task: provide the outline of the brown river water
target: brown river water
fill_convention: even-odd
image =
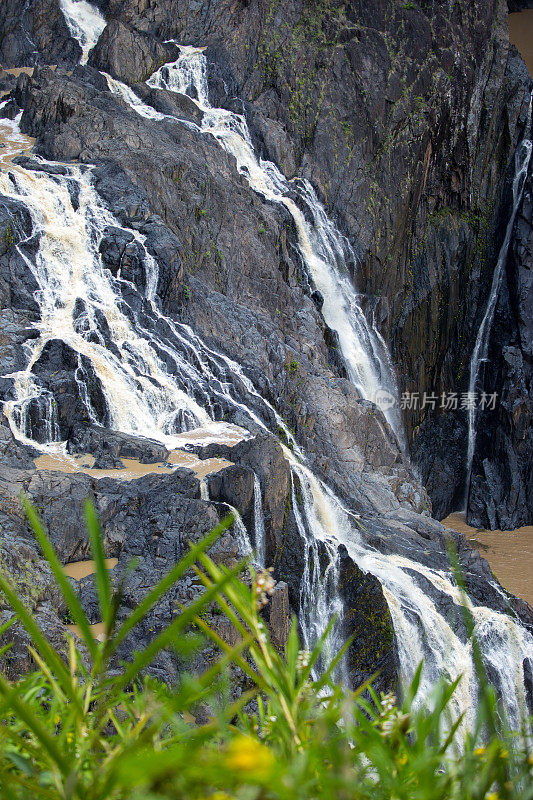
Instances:
[[[533,606],[533,526],[527,526],[511,531],[490,531],[474,528],[466,524],[464,513],[454,513],[447,517],[442,524],[465,535],[469,543],[478,549],[480,553],[488,562],[494,574],[502,585],[510,592],[523,599]]]
[[[33,460],[38,469],[58,471],[69,473],[83,472],[99,479],[107,477],[116,478],[128,481],[150,474],[168,474],[178,467],[184,467],[192,470],[198,478],[203,478],[232,464],[223,458],[210,458],[201,460],[194,454],[178,450],[170,452],[168,463],[143,464],[137,459],[121,458],[124,468],[120,469],[97,469],[93,467],[94,457],[88,454],[73,456],[64,453],[50,454],[44,454]]]
[[[528,68],[530,75],[533,75],[533,9],[528,9],[523,11],[515,13],[509,15],[509,30],[511,43],[515,45],[521,54]]]

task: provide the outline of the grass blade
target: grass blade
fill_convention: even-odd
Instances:
[[[91,549],[96,569],[96,586],[101,618],[105,625],[105,628],[109,636],[110,631],[109,626],[112,609],[111,599],[112,591],[109,575],[105,562],[101,529],[92,501],[88,500],[85,503],[85,518],[91,546]]]
[[[228,517],[223,520],[205,537],[199,542],[190,546],[189,552],[167,573],[149,593],[117,631],[112,639],[113,650],[115,650],[128,634],[147,614],[159,600],[193,565],[198,559],[199,555],[209,549],[216,540],[232,525],[233,517]]]
[[[80,602],[64,572],[63,567],[34,507],[26,496],[21,495],[21,501],[33,531],[45,558],[53,572],[56,583],[60,589],[74,621],[79,627],[84,643],[94,659],[96,657],[97,647],[90,629],[89,622]]]

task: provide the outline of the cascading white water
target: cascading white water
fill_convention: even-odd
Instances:
[[[261,488],[258,474],[254,474],[254,533],[256,558],[259,565],[264,568],[266,567],[266,544],[264,518],[262,504]]]
[[[228,510],[228,514],[233,515],[233,526],[236,536],[239,554],[243,558],[252,556],[253,551],[246,527],[238,510],[233,506],[227,503],[224,503]],[[200,495],[202,500],[206,501],[210,500],[208,483],[206,478],[200,479]]]
[[[429,597],[424,583],[428,581],[457,607],[466,605],[473,617],[475,635],[512,729],[520,730],[527,716],[524,663],[527,659],[533,669],[533,636],[519,623],[507,615],[482,606],[476,606],[463,596],[450,575],[443,571],[430,568],[402,556],[381,553],[371,548],[364,542],[358,522],[329,489],[325,486],[303,465],[286,452],[298,477],[302,492],[302,507],[314,539],[329,544],[330,568],[335,571],[338,546],[342,543],[360,569],[373,575],[380,581],[391,613],[398,650],[402,679],[407,682],[411,680],[419,663],[424,660],[419,701],[429,698],[438,681],[444,678],[451,680],[463,676],[451,702],[452,718],[466,714],[461,729],[465,732],[471,728],[475,718],[478,686],[471,641],[463,641]],[[306,575],[307,587],[301,590],[311,597],[316,596],[316,584],[311,575]],[[316,618],[322,631],[329,620],[330,607],[325,606],[326,618],[319,614]]]
[[[40,232],[40,248],[34,263],[27,261],[40,287],[38,297],[41,307],[40,338],[30,341],[31,353],[27,370],[16,376],[17,399],[5,405],[17,435],[16,412],[41,390],[30,372],[48,339],[61,339],[89,359],[102,385],[114,429],[152,437],[172,447],[185,443],[175,432],[176,413],[183,410],[194,416],[195,425],[207,426],[214,442],[235,436],[235,430],[212,421],[207,411],[191,396],[196,392],[209,410],[211,396],[241,410],[247,410],[251,419],[266,428],[259,415],[244,402],[233,397],[226,379],[230,373],[249,402],[261,407],[267,418],[283,425],[279,417],[258,394],[237,364],[205,347],[189,328],[164,318],[150,302],[153,317],[166,325],[169,336],[164,340],[145,328],[132,308],[127,316],[121,310],[125,302],[120,293],[121,282],[103,268],[97,248],[106,226],[120,227],[118,222],[102,204],[91,184],[91,172],[76,166],[66,168],[67,175],[50,175],[14,165],[10,171],[0,173],[0,192],[27,205],[36,231]],[[457,711],[469,709],[476,695],[469,645],[463,645],[416,581],[416,575],[423,576],[457,603],[457,591],[447,576],[400,557],[383,555],[366,548],[353,518],[326,487],[322,485],[289,449],[284,450],[298,481],[300,495],[293,503],[295,518],[304,546],[304,577],[301,588],[302,628],[305,644],[310,647],[324,631],[333,613],[342,614],[342,604],[336,590],[338,575],[338,545],[343,542],[359,567],[377,576],[385,589],[393,618],[402,667],[407,678],[413,671],[417,654],[426,658],[423,688],[429,692],[437,676],[464,673],[466,677],[457,700]],[[519,684],[523,676],[522,659],[533,658],[531,637],[510,619],[487,609],[473,609],[481,623],[482,644],[498,675],[511,719],[518,720],[522,694]],[[94,337],[88,340],[75,328],[73,314],[78,298],[83,299],[88,330],[98,333],[98,312],[106,317],[114,347],[112,352]],[[237,517],[236,529],[241,550],[250,552],[248,535]],[[172,354],[172,369],[169,373],[156,354],[158,349]],[[327,645],[331,656],[340,646],[338,625]],[[318,543],[322,541],[329,564],[321,568]],[[73,208],[69,188],[77,184],[77,205]],[[224,381],[216,365],[227,370]],[[195,442],[195,429],[186,435]],[[142,237],[137,233],[139,245],[145,247]],[[515,653],[508,647],[513,640]]]
[[[136,111],[139,115],[149,119],[158,120],[162,120],[166,118],[172,118],[155,110],[150,106],[144,103],[132,89],[125,84],[113,78],[104,72],[110,91],[118,95]]]
[[[256,158],[245,117],[222,108],[213,108],[209,103],[206,59],[201,48],[181,47],[181,57],[174,63],[163,66],[149,78],[148,85],[184,94],[193,99],[203,113],[201,130],[214,136],[224,149],[236,159],[238,171],[247,179],[251,187],[267,199],[284,205],[293,217],[298,234],[300,252],[310,274],[324,301],[322,311],[325,321],[337,334],[350,379],[362,397],[380,405],[388,421],[398,438],[403,439],[395,375],[384,340],[374,327],[369,324],[361,308],[358,296],[352,285],[347,265],[356,263],[356,258],[350,243],[335,227],[326,214],[309,182],[300,178],[288,182],[273,162]],[[312,221],[308,221],[292,196],[297,197],[308,213]],[[123,89],[118,92],[125,98]]]
[[[308,478],[309,472],[294,459],[290,451],[285,450],[285,454],[291,464],[292,474],[292,507],[296,523],[303,545],[304,568],[300,586],[300,625],[304,647],[309,650],[323,637],[332,619],[336,617],[334,626],[324,643],[318,668],[327,666],[343,646],[342,631],[343,603],[338,591],[339,575],[339,563],[338,542],[325,533],[324,524],[318,511],[323,505],[315,502],[311,494]],[[348,678],[345,659],[339,665],[337,677],[348,685]],[[321,566],[320,543],[328,562],[323,570]],[[299,482],[296,492],[295,480]],[[323,497],[321,491],[317,498]]]
[[[482,363],[487,361],[490,333],[498,299],[506,260],[516,215],[521,199],[531,157],[532,149],[531,132],[533,95],[530,100],[524,139],[518,147],[515,156],[515,173],[512,186],[513,200],[511,214],[509,218],[504,239],[499,254],[493,277],[491,288],[486,310],[477,335],[470,365],[469,388],[469,393],[472,398],[483,388],[482,383],[481,367]],[[472,466],[476,441],[476,403],[472,403],[468,410],[468,437],[466,483],[466,499],[467,503]]]
[[[101,12],[93,5],[85,0],[60,0],[60,6],[72,37],[76,39],[82,48],[81,64],[86,64],[91,50],[93,49],[106,25],[106,22]]]
[[[264,429],[274,423],[282,427],[291,443],[296,444],[277,413],[258,393],[237,363],[207,347],[189,327],[165,318],[150,301],[145,316],[151,314],[158,324],[148,330],[142,316],[127,306],[121,295],[122,282],[103,268],[98,250],[105,226],[122,227],[102,204],[91,183],[91,170],[75,166],[65,168],[66,175],[51,175],[18,166],[0,174],[0,192],[28,206],[36,232],[40,233],[40,248],[34,263],[26,260],[40,287],[38,295],[42,316],[39,339],[31,341],[28,368],[16,376],[17,399],[6,406],[15,434],[25,434],[15,425],[28,401],[43,391],[30,372],[49,338],[59,338],[88,359],[101,382],[114,428],[155,438],[170,447],[184,444],[176,430],[188,426],[205,426],[213,441],[235,440],[235,429],[212,420],[213,400],[245,413]],[[469,644],[461,641],[423,589],[427,580],[454,605],[463,601],[449,576],[403,557],[383,554],[369,548],[360,534],[356,518],[307,468],[296,445],[293,452],[284,450],[300,490],[294,490],[293,514],[305,548],[301,597],[303,638],[310,647],[326,627],[333,611],[343,612],[336,588],[338,576],[338,545],[344,543],[355,563],[381,580],[391,613],[404,677],[409,678],[421,657],[425,658],[423,689],[427,697],[437,677],[466,675],[456,696],[457,713],[474,708],[477,689]],[[485,661],[490,663],[512,724],[518,725],[524,700],[522,660],[533,662],[533,638],[514,619],[482,607],[472,609]],[[293,203],[273,182],[270,166],[256,161],[245,128],[230,141],[242,148],[240,169],[256,170],[254,179],[265,181],[265,194],[278,202]],[[222,123],[206,102],[207,85],[196,77],[198,51],[194,51],[192,76],[181,70],[187,93],[194,84],[198,101],[215,115],[211,128]],[[130,231],[143,251],[148,285],[157,286],[156,266],[146,250],[145,240],[138,232]],[[73,323],[77,298],[84,302],[85,330],[96,334],[87,339]],[[305,254],[305,235],[312,251],[314,231],[301,216],[300,246]],[[106,319],[114,348],[107,348],[99,327],[100,313]],[[325,570],[320,568],[319,541],[330,558]],[[191,441],[206,441],[195,428],[186,434]],[[74,184],[80,197],[74,209],[69,190]],[[339,644],[336,630],[328,646],[333,653]],[[348,306],[344,307],[342,321],[351,324]],[[306,205],[311,214],[322,214],[323,208]],[[324,248],[338,242],[323,234]],[[159,355],[164,352],[172,365],[168,370]],[[235,114],[226,123],[242,125]],[[286,187],[285,179],[274,171],[273,176]],[[206,483],[201,492],[207,497]]]
[[[131,318],[139,317],[131,308],[126,315],[118,283],[102,265],[98,247],[107,227],[120,228],[120,224],[104,206],[91,185],[91,172],[78,167],[69,167],[67,176],[50,176],[45,172],[13,167],[11,171],[0,173],[0,193],[23,203],[31,213],[34,229],[41,233],[40,246],[35,261],[30,261],[19,247],[20,252],[39,285],[38,297],[41,309],[40,336],[31,343],[31,355],[26,369],[15,377],[16,400],[7,404],[6,411],[15,424],[24,418],[24,410],[32,399],[40,398],[43,390],[31,372],[48,340],[60,339],[78,353],[89,359],[102,385],[113,428],[158,439],[170,447],[184,445],[183,437],[175,438],[178,433],[200,427],[210,432],[215,441],[234,441],[234,427],[215,422],[204,407],[210,408],[209,398],[215,391],[224,398],[225,387],[209,370],[206,357],[197,349],[198,340],[192,343],[185,328],[173,327],[172,331],[183,352],[143,327],[140,318],[133,324]],[[155,289],[157,271],[155,261],[146,250],[143,235],[129,230],[143,250],[149,293]],[[102,317],[106,320],[115,348],[109,350],[102,335]],[[174,375],[170,373],[156,351],[167,353],[175,364]],[[73,206],[70,191],[74,182],[77,187],[77,207]],[[194,394],[203,398],[203,406],[194,399]],[[20,421],[20,433],[28,433]],[[80,326],[80,306],[84,324]]]

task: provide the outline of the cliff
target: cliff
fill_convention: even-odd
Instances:
[[[35,471],[27,451],[5,435],[3,512],[11,537],[26,535],[13,501],[22,486],[42,507],[65,561],[85,554],[86,543],[76,521],[73,541],[70,515],[81,496],[92,495],[101,514],[109,553],[124,561],[133,554],[146,553],[144,574],[127,599],[126,608],[154,573],[172,560],[189,535],[196,539],[227,505],[239,507],[246,527],[257,535],[253,512],[254,473],[259,477],[268,561],[285,584],[293,611],[302,612],[301,585],[309,569],[294,497],[305,493],[281,448],[293,440],[306,453],[306,463],[360,520],[364,544],[394,558],[408,557],[428,570],[448,570],[444,529],[428,515],[442,519],[462,501],[466,480],[466,412],[439,408],[442,394],[467,392],[469,363],[506,225],[516,146],[525,134],[531,82],[517,52],[509,46],[504,0],[442,2],[221,0],[213,2],[117,0],[99,2],[107,24],[85,67],[56,1],[27,3],[23,16],[8,2],[1,29],[0,62],[6,67],[36,66],[32,75],[3,76],[1,89],[11,101],[0,114],[22,110],[21,130],[36,139],[33,158],[17,161],[23,169],[62,176],[68,185],[73,209],[79,201],[80,174],[91,164],[94,190],[117,222],[102,229],[97,243],[101,261],[121,286],[120,311],[157,346],[157,355],[172,374],[177,373],[175,352],[202,374],[201,384],[180,376],[180,389],[208,406],[213,419],[245,427],[254,439],[227,449],[219,444],[193,448],[201,458],[224,456],[235,465],[209,480],[210,501],[202,499],[199,481],[179,472],[158,483],[150,475],[121,488],[118,479]],[[308,179],[335,227],[352,242],[355,258],[342,267],[359,292],[364,311],[388,343],[401,394],[436,397],[435,406],[402,409],[408,448],[403,452],[380,409],[361,397],[348,376],[338,338],[324,320],[320,295],[303,259],[293,218],[285,206],[260,196],[216,139],[202,134],[200,109],[190,98],[145,84],[155,70],[178,57],[171,40],[206,49],[211,105],[245,115],[256,152],[275,163],[286,178]],[[494,375],[486,384],[502,396],[488,439],[481,435],[476,455],[470,517],[496,524],[531,522],[530,371],[530,193],[526,192],[517,222],[491,346]],[[47,399],[53,397],[57,435],[73,453],[87,453],[115,465],[128,452],[165,462],[167,451],[146,455],[141,444],[106,443],[112,412],[90,358],[51,338],[33,364],[42,393],[28,411],[26,432],[35,442],[46,439]],[[0,204],[5,236],[0,252],[5,330],[0,359],[4,402],[16,398],[12,374],[26,367],[23,343],[39,319],[32,269],[40,241],[23,203],[6,196]],[[343,598],[346,630],[359,632],[349,662],[354,682],[385,666],[383,685],[391,685],[397,666],[392,620],[379,581],[343,550],[337,561],[336,592]],[[529,609],[496,590],[488,566],[457,536],[456,540],[474,601],[531,620]],[[158,263],[157,303],[163,317],[193,330],[203,343],[183,342],[147,301],[146,252]],[[88,341],[93,333],[110,352],[116,344],[104,320],[95,318],[95,332],[85,329],[87,311],[77,305],[76,331]],[[158,116],[144,116],[110,88],[101,70],[128,85]],[[441,590],[425,579],[424,592],[447,609]],[[329,556],[322,543],[316,555],[324,570]],[[235,531],[223,557],[236,557]],[[486,483],[495,471],[501,476],[496,491]],[[257,415],[274,436],[268,436],[246,409]],[[497,509],[487,511],[487,487]],[[294,188],[291,198],[308,214]],[[168,608],[152,621],[159,628]],[[51,168],[34,156],[58,162]]]

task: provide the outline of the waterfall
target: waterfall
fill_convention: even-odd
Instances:
[[[264,568],[266,567],[266,542],[264,520],[264,516],[262,506],[261,488],[259,479],[256,473],[254,473],[254,528],[255,548],[257,563]]]
[[[198,441],[234,442],[249,435],[246,430],[216,420],[215,403],[230,411],[239,411],[265,430],[282,427],[294,450],[283,449],[292,471],[293,513],[303,547],[304,573],[300,591],[302,637],[306,646],[312,646],[336,611],[341,615],[343,608],[337,589],[339,570],[339,545],[343,544],[356,564],[381,582],[392,617],[403,679],[408,680],[423,657],[422,698],[427,700],[438,678],[464,676],[454,699],[456,714],[466,712],[466,727],[471,723],[478,692],[470,643],[455,630],[427,593],[428,582],[444,599],[443,608],[456,608],[465,602],[448,572],[430,568],[402,556],[382,554],[365,543],[360,520],[306,467],[305,458],[277,412],[257,391],[238,363],[207,346],[190,327],[164,317],[154,302],[158,268],[140,232],[121,226],[94,190],[91,167],[64,164],[60,174],[49,174],[57,165],[38,158],[39,171],[17,165],[0,172],[0,192],[27,206],[40,244],[36,257],[29,260],[22,241],[16,247],[37,281],[41,318],[36,339],[27,340],[27,367],[15,375],[15,399],[4,405],[15,435],[26,441],[33,432],[21,424],[30,401],[43,398],[43,388],[31,372],[49,340],[60,339],[89,362],[100,382],[108,408],[110,427],[121,431],[151,437],[171,448]],[[348,244],[332,226],[308,185],[304,181],[287,182],[273,164],[256,160],[244,118],[208,107],[205,61],[197,49],[186,48],[176,64],[157,72],[151,83],[177,82],[205,108],[202,129],[217,137],[224,147],[235,148],[238,168],[263,195],[289,208],[298,227],[301,252],[318,287],[321,270],[332,297],[338,291],[338,330],[350,369],[367,392],[393,378],[378,336],[363,319],[357,327],[357,297],[344,270]],[[481,648],[512,725],[519,727],[525,705],[523,661],[533,662],[533,637],[510,616],[469,603]],[[150,296],[140,300],[140,309],[126,300],[137,290],[119,275],[115,277],[102,265],[99,246],[108,226],[123,229],[135,239],[142,256]],[[339,624],[326,644],[326,659],[339,650]],[[309,224],[287,192],[291,191],[307,208],[314,225]],[[247,532],[235,524],[241,547],[249,547]],[[2,131],[17,135],[16,125],[1,120]],[[255,488],[254,517],[259,516],[260,487]],[[255,526],[256,545],[263,536],[259,519]],[[110,88],[127,95],[121,84],[111,81]],[[57,436],[51,421],[49,440]],[[83,384],[84,376],[80,369],[77,379]],[[208,496],[206,484],[201,490],[204,498]],[[140,104],[129,98],[138,112]],[[83,325],[76,323],[82,313]]]
[[[342,622],[344,607],[338,591],[339,575],[339,563],[338,542],[332,537],[328,537],[318,508],[329,518],[328,503],[319,502],[326,496],[319,490],[316,496],[318,503],[314,502],[311,491],[311,480],[318,486],[314,476],[286,452],[292,469],[291,501],[297,527],[303,544],[304,567],[300,588],[300,625],[304,647],[309,651],[325,633],[333,617],[337,618],[332,630],[325,642],[318,667],[323,668],[329,664],[344,644],[342,636]],[[344,659],[339,668],[337,677],[348,685],[348,676]],[[323,546],[328,561],[324,570],[321,566],[319,543]],[[298,481],[299,493],[295,489],[295,477]]]
[[[70,32],[73,38],[77,40],[82,50],[82,55],[80,61],[82,65],[87,63],[90,52],[96,44],[106,25],[106,22],[101,12],[94,6],[85,0],[60,0],[60,6]]]
[[[224,109],[212,107],[209,102],[206,59],[201,48],[181,47],[181,54],[176,62],[161,67],[146,81],[150,86],[185,94],[193,100],[203,113],[201,130],[212,135],[236,161],[238,170],[253,189],[267,199],[285,206],[293,218],[297,230],[300,253],[314,284],[323,297],[322,314],[327,325],[337,333],[350,380],[363,398],[378,404],[399,440],[403,438],[395,374],[385,342],[374,326],[368,323],[349,275],[348,266],[357,262],[352,246],[328,218],[310,183],[303,179],[287,180],[273,162],[257,158],[255,154],[245,117]],[[307,212],[308,220],[293,198],[297,199]],[[119,93],[126,99],[122,88]],[[139,110],[136,102],[133,107]]]
[[[402,682],[410,682],[418,664],[424,660],[419,701],[426,701],[441,678],[453,680],[462,674],[462,679],[451,701],[452,718],[457,719],[461,713],[466,714],[461,728],[465,734],[474,724],[479,687],[474,664],[471,641],[460,636],[427,594],[427,581],[457,609],[466,604],[474,620],[474,631],[485,665],[489,668],[492,680],[503,702],[504,712],[513,730],[519,730],[527,716],[524,661],[533,666],[533,636],[520,624],[507,615],[482,606],[476,606],[463,596],[450,575],[441,570],[433,569],[399,555],[383,554],[367,545],[362,536],[363,526],[329,489],[316,478],[305,465],[296,463],[288,452],[302,487],[303,515],[309,526],[313,539],[328,545],[331,575],[336,569],[338,546],[343,543],[351,557],[361,570],[375,576],[381,583],[392,617],[399,658]],[[302,594],[315,598],[312,602],[323,607],[315,611],[313,623],[318,629],[311,641],[323,630],[331,612],[342,613],[342,605],[335,608],[335,600],[327,605],[327,592],[322,591],[320,601],[317,582],[306,572],[302,585]],[[333,652],[340,646],[336,632],[332,638]],[[302,624],[305,636],[310,627],[308,622]],[[298,527],[303,525],[301,518]]]
[[[237,363],[207,347],[189,327],[165,318],[151,300],[144,301],[142,313],[129,306],[121,290],[133,286],[111,274],[102,264],[98,246],[107,226],[121,227],[119,221],[106,209],[92,186],[91,168],[63,165],[63,175],[50,175],[44,170],[58,166],[39,158],[39,171],[17,165],[0,173],[0,192],[28,207],[40,245],[36,258],[27,262],[40,288],[37,294],[41,311],[38,339],[28,340],[28,366],[15,377],[16,398],[4,405],[15,434],[23,440],[28,433],[17,426],[30,399],[41,396],[42,389],[31,372],[47,341],[59,338],[90,361],[105,394],[112,428],[153,438],[172,448],[191,440],[229,442],[248,435],[245,430],[214,420],[212,409],[215,401],[227,408],[247,412],[249,418],[264,429],[282,427],[291,438],[280,417],[258,393]],[[324,631],[333,613],[343,615],[338,590],[338,546],[343,543],[359,568],[376,576],[382,582],[392,615],[403,676],[409,680],[419,656],[425,658],[423,691],[428,697],[437,677],[466,675],[456,698],[457,712],[469,710],[475,702],[476,688],[470,645],[462,642],[424,591],[424,581],[429,581],[455,605],[463,601],[449,576],[403,557],[381,554],[365,545],[355,517],[307,468],[299,448],[283,450],[293,472],[293,511],[304,549],[304,574],[300,591],[302,632],[305,645],[310,647]],[[511,721],[519,725],[524,702],[523,660],[533,660],[533,637],[510,618],[481,606],[472,608],[484,655],[491,664]],[[236,514],[236,532],[241,551],[251,552],[247,531]],[[340,648],[339,624],[326,644],[325,658],[330,657]],[[144,249],[145,267],[149,260],[142,234],[126,228]],[[106,320],[111,337],[110,348],[102,341],[102,319]],[[84,307],[84,327],[74,324],[79,307]],[[158,354],[164,352],[171,361],[169,370]],[[72,185],[76,185],[76,208],[72,204]],[[322,567],[318,543],[323,544],[324,563]],[[23,244],[18,244],[19,253],[24,256]]]
[[[113,276],[102,264],[98,248],[107,227],[121,228],[119,221],[105,208],[93,187],[90,170],[75,166],[66,168],[66,176],[52,176],[44,171],[34,171],[13,166],[10,172],[0,172],[0,193],[23,203],[31,214],[34,230],[40,232],[40,246],[35,260],[28,259],[20,245],[18,249],[36,279],[41,313],[38,338],[27,342],[30,354],[26,369],[15,375],[16,399],[6,404],[6,412],[21,434],[26,435],[21,421],[30,402],[41,397],[44,391],[31,372],[49,340],[60,339],[77,353],[88,358],[102,386],[113,428],[128,433],[152,437],[173,448],[184,444],[183,433],[200,427],[216,441],[235,442],[235,426],[214,421],[211,398],[216,397],[225,407],[233,402],[223,378],[225,371],[187,328],[166,320],[149,301],[143,314],[128,306],[120,294],[125,282]],[[148,285],[155,282],[154,259],[147,253],[144,237],[136,231],[127,229],[142,249]],[[149,331],[144,322],[149,313],[163,323]],[[70,191],[74,183],[77,189],[77,205],[74,209]],[[80,371],[76,377],[83,384],[83,375]],[[49,163],[39,158],[44,169]],[[107,347],[109,335],[114,347]],[[165,364],[171,361],[172,374]]]
[[[521,200],[532,151],[531,131],[533,95],[530,100],[524,138],[518,147],[515,154],[515,172],[512,189],[513,203],[504,238],[493,275],[491,289],[486,309],[476,339],[470,365],[469,387],[468,391],[471,398],[475,397],[477,391],[483,388],[483,377],[481,373],[481,364],[487,361],[490,333],[497,303],[516,214]],[[468,410],[468,437],[466,483],[466,501],[467,505],[472,466],[476,441],[476,403],[471,403]]]
[[[228,503],[224,503],[228,510],[228,512],[233,518],[233,522],[232,526],[235,534],[238,548],[239,556],[243,558],[252,556],[252,548],[246,527],[238,510],[233,506]],[[208,480],[204,477],[200,479],[200,498],[205,501],[210,501],[209,492]]]

